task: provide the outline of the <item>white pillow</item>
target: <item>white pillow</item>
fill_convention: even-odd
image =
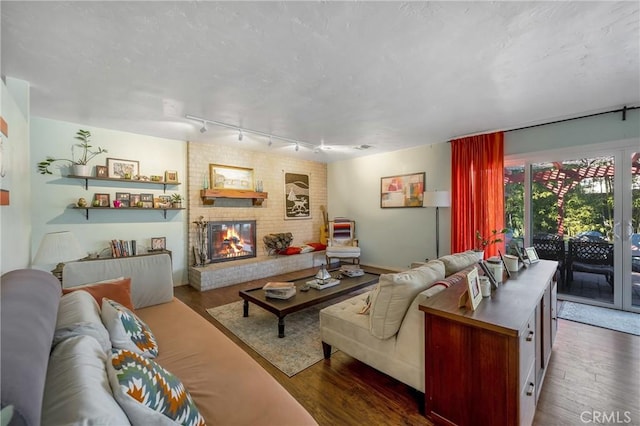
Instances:
[[[372,335],[380,339],[386,339],[395,335],[399,330],[408,308],[419,293],[428,288],[437,280],[444,278],[444,266],[439,262],[398,273],[381,275],[378,284],[371,293],[371,306],[369,311],[370,319],[370,331]]]
[[[105,367],[108,357],[94,338],[87,336],[75,336],[67,339],[59,343],[50,355],[44,392],[41,425],[114,425],[118,426],[130,424],[127,416],[113,397]]]
[[[85,291],[76,291],[62,296],[60,300],[52,346],[53,348],[63,340],[70,337],[80,335],[87,335],[93,337],[98,341],[105,352],[110,352],[111,348],[111,343],[108,332],[102,323],[99,306],[93,297]]]
[[[158,354],[158,347],[156,339],[150,329],[140,318],[127,308],[120,304],[107,298],[103,298],[102,303],[102,310],[101,314],[103,322],[108,331],[112,346],[117,349],[126,349],[149,358],[155,358]]]

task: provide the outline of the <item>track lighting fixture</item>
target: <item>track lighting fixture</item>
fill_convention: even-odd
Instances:
[[[301,145],[317,153],[330,148],[324,145],[324,141],[322,141],[320,145],[275,135],[268,133],[239,127],[239,126],[189,115],[186,115],[186,118],[192,120],[202,123],[201,133],[205,133],[208,129],[206,125],[211,124],[239,131],[238,132],[238,141],[242,141],[245,133],[253,134],[269,138],[267,143],[269,147],[271,147],[274,139],[278,140],[291,145],[294,145],[295,151],[299,151]]]

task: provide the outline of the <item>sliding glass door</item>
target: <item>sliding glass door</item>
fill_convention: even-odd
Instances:
[[[541,161],[510,165],[505,170],[505,224],[511,230],[510,237],[521,237],[525,245],[536,247],[540,257],[559,261],[559,298],[627,310],[640,311],[640,166],[637,152],[620,150],[581,157],[555,158],[551,161]]]

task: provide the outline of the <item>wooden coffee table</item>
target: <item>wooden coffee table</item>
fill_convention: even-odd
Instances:
[[[288,314],[296,312],[306,308],[338,297],[378,282],[379,275],[371,273],[367,273],[358,277],[349,277],[343,276],[339,284],[332,287],[320,290],[312,288],[305,292],[300,289],[306,282],[315,278],[309,277],[289,282],[294,282],[296,286],[296,294],[289,299],[285,300],[271,298],[267,298],[262,287],[240,291],[239,294],[244,300],[243,309],[243,316],[248,318],[249,312],[249,302],[253,303],[278,316],[278,337],[281,338],[285,337],[285,324],[284,319]],[[330,271],[335,274],[337,271]]]

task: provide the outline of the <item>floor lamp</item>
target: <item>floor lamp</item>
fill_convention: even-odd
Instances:
[[[424,199],[423,205],[426,207],[436,207],[436,258],[439,258],[439,207],[450,207],[450,196],[449,191],[425,191],[423,201]]]
[[[85,257],[87,255],[82,250],[78,241],[72,233],[68,231],[46,233],[41,242],[33,262],[34,265],[57,264],[56,268],[50,272],[62,282],[62,271],[64,266],[64,262],[75,260]]]

